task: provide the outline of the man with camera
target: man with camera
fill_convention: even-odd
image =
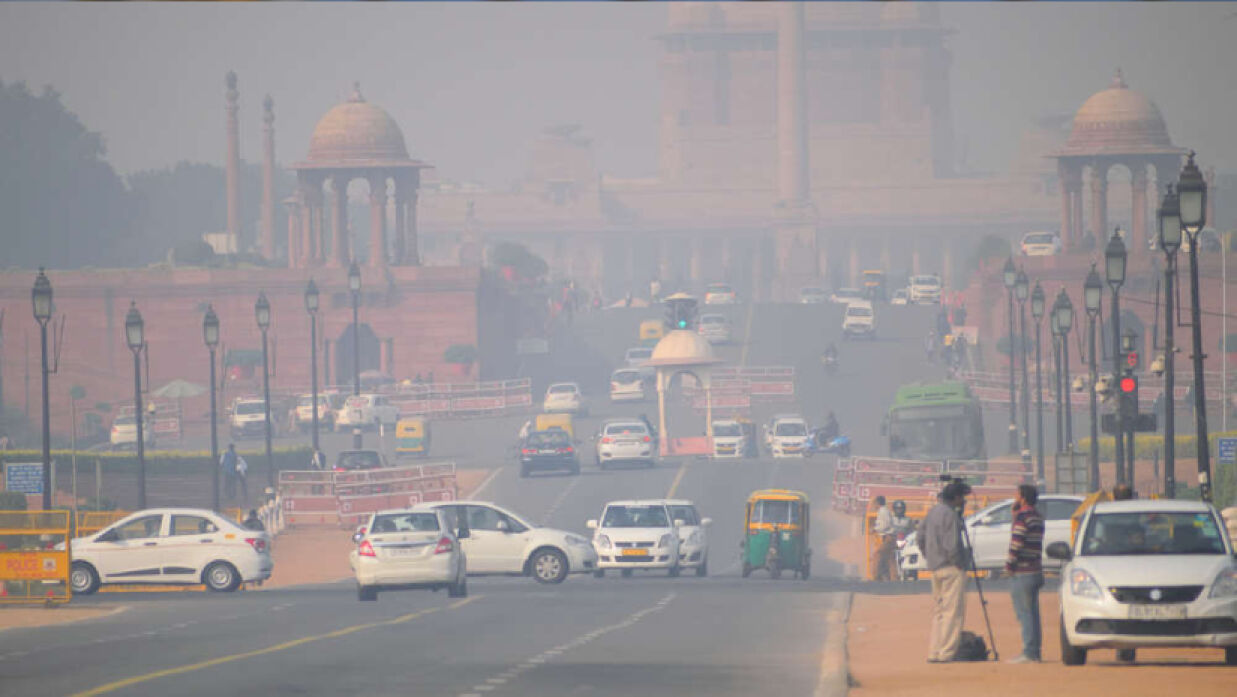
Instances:
[[[958,650],[965,617],[966,557],[967,551],[962,542],[962,509],[972,488],[960,479],[954,479],[947,484],[939,497],[939,502],[929,511],[920,528],[921,546],[928,568],[932,572],[931,583],[933,606],[928,663],[952,662]]]

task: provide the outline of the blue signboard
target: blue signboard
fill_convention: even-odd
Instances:
[[[5,463],[5,487],[7,491],[29,494],[43,494],[43,472],[42,463]]]
[[[1218,456],[1219,464],[1228,465],[1237,465],[1237,438],[1218,438]]]

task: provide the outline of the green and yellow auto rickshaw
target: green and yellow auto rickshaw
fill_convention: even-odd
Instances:
[[[429,421],[420,417],[401,418],[396,425],[396,446],[395,450],[397,456],[414,456],[425,457],[429,455],[431,442]]]
[[[742,542],[742,575],[747,578],[754,569],[767,569],[771,578],[778,579],[785,569],[794,572],[797,578],[806,579],[810,577],[810,501],[805,493],[780,488],[754,491],[747,500],[745,518],[744,538]]]

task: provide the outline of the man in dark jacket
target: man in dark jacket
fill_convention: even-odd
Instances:
[[[961,538],[961,512],[971,488],[963,481],[954,481],[947,485],[940,495],[940,501],[929,511],[919,531],[920,543],[928,568],[932,572],[931,585],[933,609],[928,660],[931,664],[953,661],[959,645],[965,616],[966,554]]]
[[[1023,647],[1021,654],[1007,662],[1012,663],[1041,662],[1042,633],[1039,602],[1039,593],[1043,585],[1042,564],[1042,546],[1044,531],[1044,520],[1036,508],[1038,493],[1034,485],[1022,484],[1018,488],[1014,506],[1010,544],[1005,569],[1012,577],[1011,598],[1017,618],[1020,624]]]

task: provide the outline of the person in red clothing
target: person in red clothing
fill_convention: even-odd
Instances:
[[[1043,585],[1042,564],[1042,547],[1045,521],[1036,508],[1038,493],[1034,485],[1022,484],[1018,488],[1015,500],[1009,550],[1004,570],[1012,576],[1011,599],[1020,625],[1023,648],[1021,654],[1007,662],[1012,663],[1041,662],[1042,633],[1039,600],[1039,594]]]

